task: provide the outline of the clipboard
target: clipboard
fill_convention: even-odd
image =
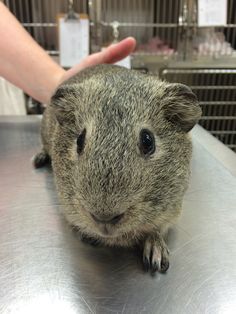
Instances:
[[[68,14],[58,14],[58,30],[60,58],[59,59],[60,64],[62,67],[69,68],[80,62],[84,58],[89,55],[89,18],[87,14],[76,14],[74,13],[73,17]]]

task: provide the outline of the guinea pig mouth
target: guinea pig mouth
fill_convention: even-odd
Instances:
[[[110,226],[106,224],[103,224],[99,226],[99,229],[103,236],[105,235],[106,236],[111,236],[112,234],[112,232]]]
[[[116,230],[117,228],[110,224],[99,224],[97,225],[99,232],[100,236],[105,237],[112,237],[116,236]]]

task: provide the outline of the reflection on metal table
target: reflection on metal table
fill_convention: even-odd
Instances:
[[[192,133],[194,147],[191,182],[184,201],[184,210],[175,228],[170,231],[168,241],[171,254],[170,259],[170,268],[166,274],[157,274],[153,276],[143,271],[140,258],[134,250],[115,249],[90,246],[81,242],[65,221],[61,212],[54,185],[52,172],[48,168],[36,170],[32,167],[31,157],[40,149],[39,132],[40,119],[36,116],[26,117],[0,117],[0,284],[0,313],[68,313],[128,313],[235,313],[236,307],[236,155],[199,126],[195,127]]]

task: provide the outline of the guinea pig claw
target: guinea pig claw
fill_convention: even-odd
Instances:
[[[144,269],[147,273],[149,271],[150,267],[150,262],[147,256],[144,256],[143,259],[143,263]]]
[[[164,255],[163,255],[161,263],[161,272],[165,273],[168,269],[169,267],[169,260],[167,255],[167,257]]]
[[[167,247],[163,239],[158,236],[156,237],[151,236],[146,239],[146,240],[144,244],[143,257],[143,263],[145,271],[149,271],[150,270],[153,274],[157,271],[162,272],[162,273],[166,272],[169,267],[169,257],[168,259],[169,253]]]

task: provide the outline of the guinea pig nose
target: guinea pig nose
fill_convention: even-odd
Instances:
[[[118,215],[112,216],[103,217],[101,216],[95,215],[91,213],[92,218],[97,222],[107,224],[115,224],[119,222],[122,218],[124,215],[124,213]]]
[[[117,215],[112,218],[108,223],[112,224],[116,224],[117,223],[121,220],[124,215],[124,213]]]

